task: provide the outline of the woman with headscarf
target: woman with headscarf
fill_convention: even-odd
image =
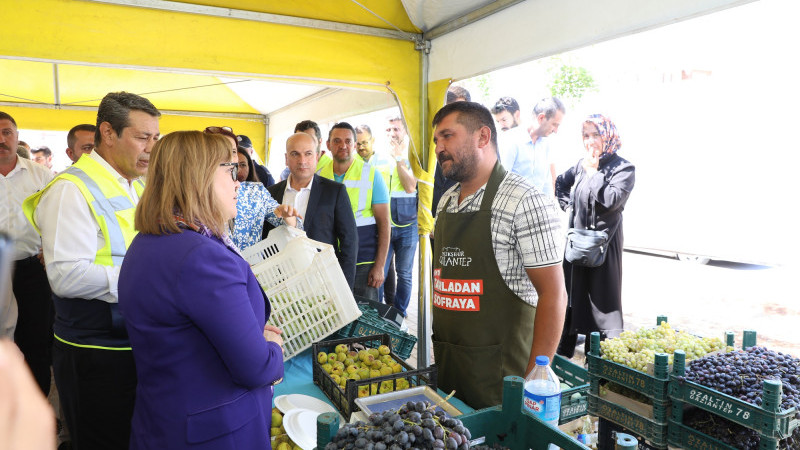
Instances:
[[[579,162],[557,178],[555,185],[556,197],[562,209],[568,212],[571,228],[604,230],[609,236],[605,260],[599,267],[586,267],[573,264],[565,259],[563,264],[569,301],[562,338],[557,352],[567,357],[573,356],[579,334],[587,335],[595,331],[601,332],[601,338],[618,336],[623,327],[622,304],[621,300],[623,240],[622,211],[634,186],[635,178],[635,166],[617,154],[621,142],[613,122],[599,113],[586,118],[582,125],[582,136],[586,154]]]

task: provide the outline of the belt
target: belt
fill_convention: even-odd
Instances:
[[[37,255],[35,255],[30,257],[18,260],[15,261],[15,265],[18,267],[27,267],[35,264],[40,266],[42,265],[40,261],[39,260]]]

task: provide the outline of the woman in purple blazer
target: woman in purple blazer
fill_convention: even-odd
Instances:
[[[270,312],[269,302],[247,263],[238,253],[226,233],[226,223],[236,215],[237,160],[223,136],[184,131],[169,134],[158,141],[151,154],[146,187],[136,210],[135,225],[139,232],[128,249],[119,276],[119,301],[131,342],[138,380],[130,443],[132,449],[270,449],[272,384],[284,376],[281,331],[265,324]]]

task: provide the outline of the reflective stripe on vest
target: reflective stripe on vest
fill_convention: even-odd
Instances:
[[[102,217],[105,221],[107,234],[105,236],[106,242],[109,247],[113,266],[120,266],[127,249],[123,232],[117,219],[116,213],[127,209],[136,208],[128,195],[121,195],[110,198],[105,198],[103,193],[97,183],[82,170],[72,166],[63,172],[66,174],[74,175],[82,181],[93,197],[91,201],[91,208],[96,216]],[[98,260],[100,256],[98,252],[98,257],[95,262],[101,264]]]
[[[372,190],[374,182],[375,168],[369,164],[365,163],[359,158],[354,158],[350,166],[345,174],[342,182],[345,186],[349,196],[357,227],[372,225],[376,223],[372,209]],[[331,161],[318,171],[319,175],[332,180],[336,180],[333,170],[333,161]]]

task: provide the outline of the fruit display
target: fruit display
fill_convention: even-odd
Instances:
[[[683,350],[686,354],[687,361],[702,357],[709,353],[727,349],[723,341],[719,338],[702,338],[683,331],[677,331],[670,326],[668,322],[664,321],[655,328],[642,328],[635,332],[631,331],[625,331],[617,338],[606,339],[600,342],[602,358],[627,366],[642,372],[647,372],[648,364],[652,364],[656,353],[665,353],[669,355],[669,363],[672,364],[672,355],[675,350]]]
[[[612,382],[606,382],[600,386],[599,392],[602,397],[608,392],[613,392],[624,396],[630,399],[644,404],[651,405],[653,404],[653,400],[641,393]]]
[[[338,344],[332,353],[319,352],[316,357],[323,370],[344,390],[348,380],[367,380],[393,374],[403,372],[403,366],[392,357],[390,347],[384,344],[376,348],[370,348],[357,351],[353,350],[346,344]],[[396,380],[385,380],[367,385],[359,386],[358,391],[358,397],[364,397],[372,395],[406,389],[410,387],[408,380],[401,378]]]
[[[685,379],[740,399],[746,402],[760,406],[762,402],[762,385],[764,380],[774,380],[782,382],[783,392],[781,410],[796,408],[800,411],[800,359],[761,347],[751,347],[747,349],[723,354],[710,355],[690,363],[685,375]],[[800,419],[800,412],[796,415]]]
[[[304,348],[309,346],[314,342],[332,333],[324,333],[329,330],[322,329],[316,325],[334,320],[337,313],[335,306],[322,294],[311,297],[306,295],[295,299],[289,291],[281,291],[269,298],[273,309],[268,323],[282,329],[284,341],[291,341],[295,346]]]
[[[278,408],[272,407],[271,418],[272,419],[270,432],[271,442],[271,447],[275,450],[301,450],[301,448],[289,438],[284,428],[283,421],[283,414]]]
[[[471,433],[459,419],[450,417],[447,413],[429,402],[410,402],[396,410],[392,409],[379,413],[372,413],[366,422],[362,421],[344,425],[326,446],[324,450],[352,449],[378,450],[415,448],[420,449],[431,449],[466,450],[470,448]]]

